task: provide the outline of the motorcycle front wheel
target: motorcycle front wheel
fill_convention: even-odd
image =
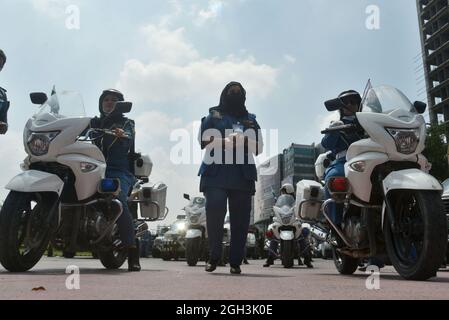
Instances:
[[[295,250],[293,241],[291,240],[289,241],[281,241],[281,258],[284,268],[292,268],[294,264],[294,254]]]
[[[397,272],[404,278],[410,280],[426,280],[434,276],[442,264],[446,253],[448,234],[446,217],[439,192],[414,190],[401,190],[393,193],[390,200],[396,225],[395,230],[392,230],[388,212],[385,215],[385,221],[384,230],[387,252],[392,263]]]
[[[196,266],[201,254],[201,238],[195,238],[191,239],[187,239],[186,242],[186,258],[188,266]]]
[[[36,193],[26,193],[11,191],[7,197],[0,212],[0,262],[4,268],[12,272],[24,272],[29,270],[35,266],[39,261],[48,247],[52,233],[52,227],[54,227],[54,221],[48,225],[47,220],[48,216],[56,200],[56,194]]]

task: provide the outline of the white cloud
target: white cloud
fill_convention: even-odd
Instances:
[[[278,70],[270,66],[256,63],[253,58],[249,57],[239,61],[229,58],[223,61],[216,59],[207,59],[189,63],[184,66],[155,62],[146,65],[139,60],[131,60],[126,63],[119,80],[117,86],[126,92],[135,102],[166,103],[183,101],[192,103],[193,106],[202,106],[205,102],[208,106],[212,102],[218,102],[218,98],[221,91],[228,82],[235,80],[242,82],[248,92],[248,96],[262,99],[268,96],[276,85]]]
[[[337,121],[340,119],[339,112],[337,111],[335,112],[333,112],[325,114],[321,114],[317,117],[316,122],[320,131],[325,129],[329,127],[329,124],[333,121]]]
[[[295,64],[297,60],[296,58],[291,55],[287,54],[284,55],[284,60],[291,64]]]
[[[199,55],[192,45],[185,41],[184,36],[184,28],[179,28],[175,30],[171,31],[168,30],[163,27],[153,25],[149,25],[141,29],[146,39],[150,53],[150,58],[161,62],[174,63],[181,63],[193,60],[198,59]]]
[[[153,147],[156,142],[160,146],[160,141],[168,141],[172,130],[177,129],[183,126],[182,120],[179,118],[173,118],[162,112],[157,111],[147,111],[138,115],[135,119],[136,124],[136,128],[138,128],[137,137],[137,145],[153,145]]]
[[[52,18],[63,18],[67,17],[65,11],[68,6],[73,4],[74,1],[66,0],[31,0],[31,2],[35,10]]]
[[[184,28],[171,28],[166,19],[162,19],[158,24],[152,24],[142,27],[141,31],[148,45],[148,57],[149,63],[136,59],[128,60],[125,64],[116,86],[125,91],[136,102],[142,102],[162,104],[178,103],[189,103],[193,106],[203,107],[217,102],[220,92],[229,81],[240,81],[248,91],[248,100],[266,98],[276,86],[279,69],[273,67],[266,64],[257,63],[255,58],[244,52],[238,56],[230,55],[224,58],[210,57],[203,57],[193,44],[186,39]],[[209,0],[207,9],[201,10],[195,9],[199,16],[206,18],[212,18],[217,16],[225,4],[224,0]],[[177,0],[173,0],[171,4],[174,11],[168,15],[170,21],[179,16],[183,10],[183,4]]]
[[[225,4],[223,1],[217,0],[211,0],[208,2],[208,6],[206,9],[202,9],[197,13],[197,17],[195,21],[196,26],[201,26],[208,21],[215,19],[219,16],[222,11]]]

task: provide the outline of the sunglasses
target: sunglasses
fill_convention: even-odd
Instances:
[[[345,97],[341,98],[341,100],[346,106],[351,105],[359,106],[358,105],[360,104],[360,100],[353,97]]]

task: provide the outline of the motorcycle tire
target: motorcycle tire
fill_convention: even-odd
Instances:
[[[98,252],[98,256],[103,266],[107,269],[113,270],[118,269],[123,265],[126,260],[128,255],[126,250],[111,250],[107,251],[102,251]]]
[[[7,197],[0,212],[0,262],[6,270],[13,272],[24,272],[29,270],[35,266],[42,257],[48,247],[52,233],[52,227],[50,226],[45,229],[37,224],[46,219],[46,213],[50,212],[55,200],[55,196],[51,194],[41,193],[34,194],[11,191]],[[26,247],[25,238],[28,233],[32,233],[32,239],[27,239],[32,242],[32,247]],[[44,213],[40,218],[39,213]]]
[[[284,267],[285,268],[292,268],[294,264],[294,245],[293,241],[282,241],[281,244],[281,260]]]
[[[439,192],[432,191],[412,190],[402,190],[399,192],[394,192],[391,196],[391,204],[394,215],[397,219],[396,223],[397,231],[393,232],[390,224],[388,212],[385,215],[384,233],[387,252],[392,264],[397,272],[405,279],[423,281],[435,276],[437,271],[442,265],[447,248],[448,231],[447,228],[447,220]]]
[[[355,258],[342,254],[337,251],[337,248],[332,246],[332,252],[334,263],[339,273],[345,275],[351,275],[357,270],[359,263],[359,259]]]
[[[186,258],[188,266],[196,266],[200,257],[201,251],[201,238],[195,238],[193,239],[187,239],[186,242]]]

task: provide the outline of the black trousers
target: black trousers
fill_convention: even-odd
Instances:
[[[250,219],[252,192],[248,191],[232,190],[217,188],[206,188],[204,192],[206,200],[206,209],[208,236],[210,249],[210,261],[218,261],[222,255],[222,247],[224,220],[226,215],[229,201],[229,206],[231,233],[231,238],[229,258],[230,265],[240,265],[243,259],[244,255],[247,238]]]

